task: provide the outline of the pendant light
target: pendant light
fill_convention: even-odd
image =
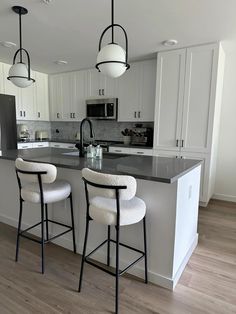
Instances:
[[[24,88],[29,86],[36,81],[32,77],[31,79],[30,66],[30,59],[29,54],[26,49],[22,48],[22,35],[21,20],[21,16],[27,14],[28,12],[29,11],[25,8],[20,6],[13,6],[12,9],[15,13],[19,15],[19,37],[20,47],[16,52],[13,59],[13,64],[10,69],[9,72],[9,76],[6,78],[9,80],[15,85],[21,88]],[[23,61],[23,51],[26,55],[27,61],[26,65]],[[16,58],[19,53],[19,62],[16,63]]]
[[[114,24],[114,0],[111,0],[111,25],[106,28],[103,32],[100,38],[99,45],[99,52],[97,57],[97,61],[96,68],[102,73],[110,77],[116,78],[124,74],[126,70],[130,68],[130,66],[128,63],[128,39],[127,34],[125,30],[122,26],[118,24]],[[123,31],[125,38],[125,43],[126,47],[125,50],[120,46],[114,42],[114,33],[115,27],[119,28]],[[105,34],[111,28],[111,43],[101,48],[103,38]]]

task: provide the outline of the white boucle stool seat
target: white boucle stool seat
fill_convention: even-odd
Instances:
[[[117,210],[116,199],[108,198],[97,196],[90,199],[90,215],[93,220],[100,223],[107,225],[116,225],[117,221]],[[143,219],[146,213],[146,207],[145,202],[141,199],[137,197],[134,197],[130,200],[120,200],[120,226],[128,225],[137,223]]]
[[[61,201],[68,198],[71,192],[71,188],[70,184],[66,181],[62,180],[57,180],[52,183],[44,183],[42,184],[43,188],[43,193],[44,203],[51,203]],[[34,203],[41,203],[39,183],[32,183],[26,185],[22,187],[21,192],[21,196],[24,201],[28,201]]]

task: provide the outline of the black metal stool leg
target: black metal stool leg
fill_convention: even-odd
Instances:
[[[44,273],[44,205],[45,204],[41,203],[41,256],[42,260],[41,271],[43,275]]]
[[[108,234],[107,239],[108,237],[107,248],[107,266],[110,266],[110,225],[108,225]]]
[[[119,230],[120,232],[119,227],[120,226],[116,226],[116,285],[115,305],[115,313],[118,314],[119,310]]]
[[[89,228],[89,222],[90,220],[88,216],[86,219],[86,226],[84,242],[83,252],[81,264],[80,276],[78,292],[80,292],[81,291],[82,283],[83,272],[85,259],[86,253],[87,244]]]
[[[49,237],[48,224],[48,207],[46,203],[45,206],[45,212],[46,218],[45,216],[46,220],[46,239],[48,242]]]
[[[148,274],[147,259],[147,248],[146,233],[146,219],[144,216],[143,220],[143,224],[144,240],[144,249],[145,257],[144,255],[145,269],[145,282],[147,285],[148,281]]]
[[[16,250],[15,260],[17,263],[18,259],[19,248],[20,234],[21,227],[22,215],[23,205],[23,201],[24,200],[20,199],[20,209],[19,213],[18,228],[17,235]]]
[[[70,199],[71,216],[72,229],[73,245],[73,250],[76,255],[76,246],[75,235],[74,220],[73,205],[72,192],[69,197]]]

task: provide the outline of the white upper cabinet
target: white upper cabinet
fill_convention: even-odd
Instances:
[[[117,79],[113,79],[105,76],[96,69],[91,69],[87,71],[88,75],[88,97],[91,98],[104,98],[117,97]]]
[[[144,60],[146,61],[132,63],[130,69],[123,75],[117,79],[118,99],[119,99],[118,108],[119,113],[118,118],[119,121],[131,121],[135,122],[150,121],[154,121],[155,94],[156,80],[156,60]]]
[[[62,89],[62,76],[58,74],[56,75],[51,75],[49,78],[49,92],[50,112],[50,120],[53,121],[59,121],[63,120],[63,108]]]
[[[181,135],[181,129],[183,106],[184,85],[185,65],[185,61],[186,49],[181,49],[167,52],[162,52],[158,54],[157,69],[156,97],[155,120],[155,124],[154,147],[160,149],[168,149],[174,151],[180,151]]]
[[[140,103],[140,113],[138,113],[138,117],[139,121],[154,121],[155,98],[156,86],[156,60],[154,59],[152,60],[146,60],[142,62],[141,63],[142,70],[141,77],[142,80],[140,89],[141,91],[140,98],[141,96]]]
[[[72,119],[78,121],[82,121],[86,116],[86,106],[85,101],[88,97],[88,92],[89,94],[88,87],[88,83],[87,85],[88,79],[88,72],[84,70],[76,72],[72,72],[72,79],[71,90],[72,88],[71,95],[71,115]]]
[[[206,45],[208,46],[193,47],[187,49],[186,65],[184,99],[183,123],[182,132],[183,147],[182,150],[186,151],[202,153],[206,153],[210,151],[211,141],[211,133],[213,126],[213,121],[215,102],[215,89],[217,74],[217,70],[218,50],[216,45]]]
[[[88,71],[79,71],[66,73],[61,74],[51,75],[49,80],[50,98],[50,115],[52,121],[80,121],[86,117],[86,105],[85,101],[88,96]]]
[[[35,96],[36,98],[35,92],[35,88],[36,82],[30,86],[26,88],[21,88],[20,91],[21,96],[19,101],[20,103],[20,110],[23,112],[22,117],[20,117],[20,119],[25,120],[36,120],[36,112],[35,108],[36,102]],[[35,72],[31,71],[31,77],[35,79]]]
[[[154,145],[156,149],[164,149],[174,150],[181,149],[181,151],[190,152],[205,153],[209,152],[212,142],[212,135],[214,114],[216,90],[217,73],[219,50],[218,44],[212,44],[165,52],[158,53],[157,72],[156,103],[155,116],[155,136]]]
[[[49,121],[49,105],[48,86],[48,75],[43,73],[37,72],[35,72],[35,77],[36,81],[35,86],[35,111],[36,119],[39,120],[45,121]]]
[[[11,95],[15,96],[16,106],[16,118],[19,120],[42,120],[49,121],[48,87],[48,75],[42,73],[31,71],[31,76],[37,81],[30,86],[26,88],[20,88],[14,85],[11,81],[7,80],[9,70],[11,65],[3,63],[2,65],[0,62],[0,91],[2,88],[2,93]]]
[[[138,63],[133,63],[130,69],[125,72],[121,77],[117,78],[118,84],[118,121],[137,121],[137,115],[139,110],[140,96],[140,89],[139,89],[141,77],[141,68]]]

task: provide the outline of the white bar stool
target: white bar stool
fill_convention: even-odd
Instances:
[[[44,163],[30,162],[25,161],[21,158],[17,158],[15,162],[16,169],[16,173],[19,189],[20,207],[17,236],[16,251],[16,255],[15,260],[18,261],[19,246],[20,236],[41,244],[41,253],[42,261],[41,272],[44,273],[44,244],[49,242],[71,231],[72,231],[73,241],[73,247],[74,253],[76,253],[75,232],[74,225],[73,204],[70,184],[66,181],[60,180],[56,180],[57,172],[57,168],[53,165]],[[68,198],[70,199],[71,219],[72,224],[71,226],[48,219],[48,204],[64,200]],[[30,227],[24,230],[21,230],[22,213],[23,209],[23,204],[25,201],[33,203],[41,204],[41,221]],[[67,228],[67,230],[53,237],[49,238],[48,226],[48,222],[56,224]],[[38,240],[26,234],[26,232],[41,224],[41,239]],[[44,234],[44,223],[46,223],[46,241]],[[44,207],[45,209],[45,219],[44,216]]]
[[[86,201],[87,203],[86,227],[83,251],[80,274],[79,287],[78,291],[81,292],[84,264],[85,262],[116,277],[115,313],[118,313],[119,307],[119,276],[126,272],[130,268],[143,259],[145,263],[145,283],[148,283],[147,258],[146,229],[145,215],[146,213],[146,206],[143,200],[135,196],[137,185],[135,178],[124,175],[114,175],[99,173],[86,168],[82,170],[83,179],[85,184]],[[144,245],[144,251],[139,250],[119,242],[120,232],[120,226],[126,226],[140,222],[143,219]],[[86,256],[86,251],[89,228],[89,223],[91,220],[108,226],[108,238]],[[112,242],[116,244],[116,262],[115,273],[91,261],[89,258],[93,253],[107,243],[107,265],[110,266],[110,243]],[[119,270],[119,245],[123,246],[141,254],[142,255],[123,270]],[[110,227],[115,225],[116,233],[116,241],[110,238]]]

